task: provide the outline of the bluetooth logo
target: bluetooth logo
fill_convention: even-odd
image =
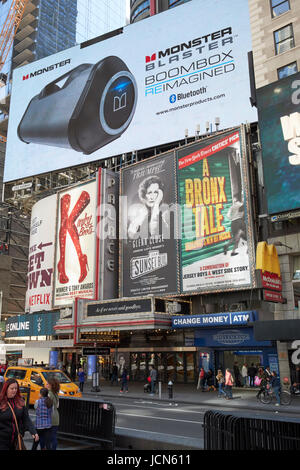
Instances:
[[[170,103],[175,103],[176,101],[176,95],[174,94],[172,94],[169,99]]]

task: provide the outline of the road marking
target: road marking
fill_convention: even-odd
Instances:
[[[203,424],[203,421],[192,421],[179,419],[160,417],[150,416],[133,414],[129,413],[122,412],[118,412],[117,415],[123,415],[132,417],[145,418],[163,420],[172,421],[176,421],[184,423]]]
[[[173,437],[184,439],[198,439],[190,436],[183,436],[179,435],[167,434],[163,433],[164,437],[175,438]],[[128,428],[122,427],[116,427],[116,429],[128,431],[135,431],[140,433],[141,431],[141,429]],[[161,433],[145,430],[142,431],[148,434],[163,434]]]

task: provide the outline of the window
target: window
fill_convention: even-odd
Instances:
[[[288,50],[289,50],[295,46],[294,39],[292,23],[274,32],[274,36],[275,44],[276,55],[284,52]]]
[[[5,378],[7,379],[11,378],[12,379],[17,379],[22,380],[25,378],[27,370],[19,369],[9,369],[6,374]]]
[[[131,22],[133,22],[138,17],[145,12],[149,10],[150,12],[150,0],[147,0],[140,4],[132,13],[131,18]]]
[[[180,4],[182,4],[190,0],[169,0],[168,5],[169,3],[169,8],[172,8],[179,5]]]
[[[271,0],[271,6],[272,16],[273,18],[278,16],[290,10],[290,7],[289,0]]]
[[[298,70],[297,66],[297,62],[294,62],[292,63],[279,68],[277,71],[278,73],[278,79],[282,79],[297,72]]]
[[[31,382],[39,386],[43,386],[43,382],[42,379],[38,373],[34,372],[32,372],[31,375]]]

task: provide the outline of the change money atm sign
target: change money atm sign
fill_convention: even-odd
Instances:
[[[242,149],[243,129],[236,129],[225,134],[190,145],[177,151],[178,162],[179,202],[181,206],[182,222],[181,256],[182,264],[182,292],[215,291],[219,289],[246,288],[252,285],[253,271],[253,264],[249,259],[253,252],[253,246],[247,196],[247,183],[245,161],[246,156]]]

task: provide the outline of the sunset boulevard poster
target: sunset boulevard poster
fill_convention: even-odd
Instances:
[[[182,292],[215,291],[239,287],[244,288],[251,285],[251,264],[249,258],[249,246],[248,205],[246,199],[243,170],[243,156],[241,150],[241,133],[238,129],[211,139],[206,139],[177,151],[178,162],[179,201],[181,208],[182,235],[181,244],[182,280]]]
[[[124,169],[121,173],[121,221],[122,225],[121,236],[121,288],[123,297],[137,296],[147,294],[178,293],[178,241],[176,237],[174,221],[178,218],[175,205],[176,199],[176,168],[174,156],[174,151],[159,157],[152,158]]]

